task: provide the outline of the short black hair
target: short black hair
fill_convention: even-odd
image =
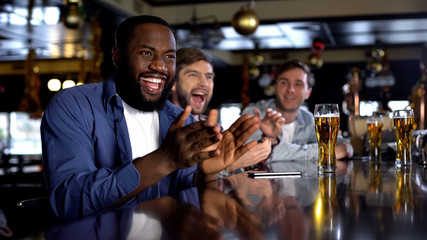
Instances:
[[[140,24],[151,23],[155,23],[163,25],[168,27],[171,31],[176,39],[175,31],[174,30],[166,21],[161,18],[156,16],[146,15],[139,15],[137,16],[129,17],[119,24],[115,34],[115,47],[119,49],[124,49],[128,43],[130,39],[133,32],[134,27]]]
[[[307,82],[308,88],[313,88],[315,84],[315,80],[314,75],[311,71],[310,67],[304,63],[295,59],[293,60],[287,61],[281,64],[277,69],[275,75],[275,81],[277,81],[277,78],[283,73],[292,69],[298,68],[302,70],[306,73],[307,73]]]

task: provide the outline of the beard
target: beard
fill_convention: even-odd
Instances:
[[[188,105],[190,105],[191,107],[191,103],[192,91],[188,92],[183,89],[180,84],[176,84],[177,100],[181,107],[184,108]],[[192,106],[192,113],[194,115],[199,115],[205,113],[205,112],[212,97],[213,96],[208,97],[210,96],[206,95],[204,101],[205,102],[202,109],[197,109]]]
[[[178,102],[182,108],[184,108],[188,105],[190,105],[190,103],[191,102],[187,101],[188,95],[185,93],[180,93],[177,86],[177,98]],[[193,110],[192,109],[192,114],[194,114]]]
[[[160,97],[156,100],[150,100],[145,97],[142,92],[143,91],[138,80],[146,73],[144,72],[140,73],[137,78],[134,77],[128,67],[129,65],[126,61],[117,66],[117,70],[116,77],[115,81],[117,94],[129,105],[134,108],[144,112],[151,112],[163,109],[164,106],[168,98],[174,83],[173,78],[168,77],[168,79],[173,79],[168,83],[166,84]]]
[[[282,104],[280,100],[276,98],[276,108],[281,111],[284,112],[293,113],[299,111],[299,109],[302,104],[299,105],[294,107],[287,107]]]

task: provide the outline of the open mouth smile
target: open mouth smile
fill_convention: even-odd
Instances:
[[[163,78],[157,77],[140,77],[140,82],[145,91],[150,94],[155,95],[162,93],[164,87],[165,81],[164,76]]]

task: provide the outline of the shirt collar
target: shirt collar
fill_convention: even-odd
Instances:
[[[295,120],[297,124],[297,126],[304,126],[311,123],[311,121],[313,117],[314,116],[305,114],[306,118],[305,116],[304,118],[303,111],[308,111],[308,109],[306,110],[301,108],[304,108],[304,106],[300,106],[300,108],[297,116]],[[311,119],[307,119],[308,116]]]
[[[103,104],[105,112],[109,111],[108,110],[108,105],[113,98],[117,98],[118,96],[116,92],[116,88],[115,83],[116,74],[115,73],[112,75],[104,81],[103,90]]]

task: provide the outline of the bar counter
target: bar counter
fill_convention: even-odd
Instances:
[[[302,175],[277,178],[265,178],[257,179],[249,178],[247,172],[238,174],[209,183],[205,187],[187,189],[174,198],[165,197],[140,204],[131,208],[116,210],[74,221],[58,220],[46,211],[26,209],[24,218],[40,228],[38,234],[48,239],[219,239],[292,239],[427,239],[427,169],[415,163],[410,167],[397,169],[392,161],[384,161],[378,164],[362,159],[339,161],[338,170],[335,174],[318,174],[315,161],[297,161],[284,163],[280,171],[302,171]]]

